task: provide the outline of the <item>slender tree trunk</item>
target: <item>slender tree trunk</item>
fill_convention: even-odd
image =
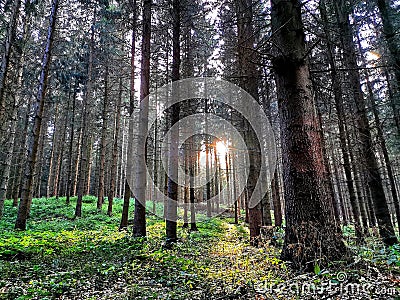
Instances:
[[[104,78],[104,98],[103,102],[102,121],[101,139],[100,146],[100,161],[99,176],[98,195],[97,206],[97,210],[101,211],[104,202],[105,186],[105,169],[106,151],[107,129],[107,123],[108,97],[108,64],[106,67]]]
[[[18,18],[21,4],[21,0],[16,0],[14,2],[9,22],[4,43],[4,51],[2,54],[2,58],[0,68],[0,120],[3,120],[3,116],[5,112],[6,108],[4,94],[5,96],[5,90],[7,74],[9,70],[9,65],[10,61],[11,51],[15,39],[18,22]]]
[[[29,103],[27,108],[25,117],[23,133],[21,138],[20,145],[19,150],[20,148],[19,168],[18,175],[15,186],[14,185],[13,207],[16,207],[18,204],[18,198],[19,198],[22,191],[22,189],[21,182],[22,184],[24,170],[23,163],[26,160],[28,152],[27,151],[27,143],[29,120],[29,116],[31,109],[32,102],[29,99]]]
[[[51,187],[52,183],[54,182],[53,177],[53,171],[54,167],[53,166],[55,153],[58,146],[57,144],[56,146],[56,139],[58,132],[58,103],[57,103],[55,108],[54,121],[54,129],[52,137],[51,146],[50,156],[49,171],[47,183],[46,196],[48,198],[50,197]]]
[[[94,40],[95,32],[96,13],[96,9],[94,9],[93,19],[91,31],[91,38],[89,44],[88,78],[86,85],[86,90],[82,105],[82,138],[80,150],[80,156],[78,173],[77,186],[77,200],[75,210],[75,217],[82,217],[82,202],[83,196],[85,192],[85,179],[90,176],[88,162],[88,155],[90,144],[89,121],[90,113],[89,109],[89,105],[92,99],[93,77]]]
[[[123,87],[122,84],[122,78],[120,78],[119,85],[119,89],[117,101],[116,105],[116,109],[114,137],[114,141],[112,153],[112,157],[110,186],[108,198],[108,210],[107,212],[110,217],[112,214],[113,204],[113,200],[115,195],[116,185],[117,169],[118,147],[119,135],[120,127],[121,107]]]
[[[76,157],[74,163],[74,170],[72,195],[75,196],[77,193],[78,178],[79,172],[79,166],[81,158],[81,153],[83,134],[83,130],[82,121],[81,119],[81,124],[79,129],[78,144],[77,142]]]
[[[334,57],[334,47],[332,44],[330,35],[331,29],[327,27],[329,23],[327,16],[325,0],[320,1],[320,10],[322,18],[324,22],[324,30],[327,37],[327,49],[328,47],[327,55],[331,70],[330,74],[332,82],[336,111],[338,120],[339,136],[340,146],[343,159],[343,167],[346,179],[346,184],[348,189],[350,202],[354,216],[355,226],[355,230],[357,238],[360,239],[362,234],[361,229],[361,225],[359,217],[360,215],[360,210],[355,191],[355,187],[351,172],[351,167],[349,153],[349,149],[346,142],[345,120],[346,118],[343,103],[343,96],[339,79],[336,68],[336,63]]]
[[[0,220],[3,216],[4,210],[4,203],[6,196],[8,184],[10,178],[11,164],[13,155],[12,151],[13,151],[16,133],[18,110],[14,108],[13,115],[10,122],[11,122],[10,129],[8,145],[6,147],[6,153],[3,167],[4,167],[0,185]]]
[[[375,208],[376,215],[380,234],[384,243],[388,245],[392,245],[397,242],[390,216],[387,202],[385,196],[381,176],[379,172],[377,160],[374,150],[370,128],[365,106],[365,102],[361,88],[360,82],[360,76],[357,69],[357,60],[353,38],[349,18],[350,11],[345,0],[339,0],[335,2],[335,8],[338,26],[341,32],[341,41],[344,53],[344,61],[349,71],[349,80],[355,105],[356,124],[358,129],[361,152],[361,158],[365,164],[366,168],[368,185],[370,189]]]
[[[72,113],[70,125],[70,133],[69,148],[69,152],[67,176],[67,181],[66,200],[66,204],[69,205],[70,203],[70,197],[73,190],[72,181],[73,156],[74,131],[75,123],[75,111],[76,107],[77,87],[77,79],[75,78],[73,97],[72,109]]]
[[[397,90],[400,91],[400,46],[396,37],[397,31],[394,26],[395,22],[396,11],[390,5],[390,0],[377,0],[377,4],[380,14],[382,20],[383,28],[383,34],[388,46],[389,51],[391,56],[392,63],[394,64],[394,71],[397,83]],[[397,106],[396,111],[397,109],[397,118],[398,116],[398,111],[399,107]]]
[[[230,163],[229,163],[232,169],[232,174],[233,178],[232,182],[233,186],[233,193],[235,198],[234,201],[234,223],[237,224],[238,224],[239,209],[240,209],[238,204],[239,204],[240,199],[235,197],[237,197],[237,189],[236,184],[237,180],[236,173],[236,165],[231,153],[229,153]]]
[[[190,224],[190,230],[193,231],[198,231],[196,223],[196,219],[195,200],[195,189],[194,184],[195,184],[194,180],[196,165],[196,158],[197,156],[194,150],[194,145],[193,136],[190,140],[189,149],[190,156],[189,157],[189,172],[190,178],[189,182],[190,212],[190,219],[191,217]]]
[[[285,199],[286,230],[284,247],[282,253],[282,259],[292,261],[295,267],[300,269],[305,267],[312,270],[316,262],[326,262],[332,260],[342,259],[346,253],[346,249],[343,243],[340,227],[335,224],[330,195],[326,186],[326,177],[318,121],[315,111],[315,103],[311,89],[309,66],[306,56],[305,37],[301,14],[301,2],[297,0],[286,1],[278,0],[272,2],[271,21],[278,53],[273,60],[277,89],[281,130]]]
[[[240,83],[241,87],[249,93],[257,101],[259,101],[258,88],[258,84],[259,78],[257,62],[259,58],[254,48],[255,40],[255,35],[253,29],[253,0],[236,0],[235,4],[237,20],[238,38],[238,58],[240,74],[241,78]],[[246,203],[250,200],[254,192],[258,177],[260,173],[261,152],[259,143],[254,135],[248,131],[244,133],[247,147],[255,150],[249,151],[249,176],[246,184],[246,188],[248,195]],[[248,211],[248,218],[249,224],[251,245],[257,246],[260,233],[260,229],[262,221],[262,213],[260,203],[252,207],[247,207]]]
[[[90,130],[91,120],[91,111],[88,111],[88,130],[87,128],[89,138],[85,140],[89,141],[88,142],[87,149],[87,154],[86,158],[87,162],[87,167],[85,179],[85,186],[84,195],[89,195],[90,193],[91,184],[92,176],[93,156],[93,147],[94,137],[92,131]]]
[[[176,104],[171,107],[170,115],[171,135],[171,141],[169,151],[169,156],[168,167],[169,171],[168,186],[168,207],[166,223],[166,234],[167,238],[166,245],[177,242],[177,215],[178,193],[178,184],[176,180],[178,177],[179,149],[179,125],[172,127],[179,121],[180,109],[180,104]],[[173,24],[172,35],[173,48],[172,65],[172,82],[180,80],[180,29],[181,9],[179,0],[172,0],[172,20]],[[177,92],[173,88],[172,93],[172,97],[178,97]]]
[[[53,0],[51,12],[44,55],[43,55],[41,72],[39,82],[38,95],[34,105],[35,117],[33,127],[33,132],[29,138],[28,151],[28,160],[26,166],[20,203],[18,211],[18,216],[15,225],[15,229],[26,230],[26,222],[28,214],[29,199],[32,197],[33,179],[38,150],[40,133],[45,103],[45,97],[47,86],[48,75],[50,67],[52,46],[56,23],[56,17],[59,3],[58,0]]]
[[[379,115],[373,91],[372,84],[370,81],[368,72],[366,70],[365,75],[368,93],[368,98],[370,102],[374,118],[375,126],[377,130],[377,134],[379,142],[381,148],[388,177],[389,180],[390,190],[396,214],[396,222],[397,220],[399,235],[400,233],[400,213],[399,198],[396,189],[396,185],[394,177],[394,173],[392,167],[389,156],[389,152],[387,148],[382,126]],[[361,42],[360,38],[357,34],[358,49],[362,52]],[[363,64],[366,65],[366,61],[362,55]],[[377,2],[385,2],[380,0]]]
[[[152,0],[143,0],[143,19],[142,42],[141,78],[140,93],[141,105],[139,115],[139,145],[144,145],[146,137],[145,135],[148,130],[148,98],[145,98],[149,95],[150,81],[150,55],[151,33],[151,12]],[[138,162],[136,166],[135,199],[134,225],[133,232],[135,236],[142,237],[146,237],[146,222],[145,207],[146,201],[145,197],[147,184],[145,159],[146,155],[145,150],[140,147],[138,149]]]
[[[130,82],[130,91],[129,120],[129,129],[128,136],[127,151],[128,155],[132,153],[133,149],[133,135],[132,137],[133,129],[133,124],[131,116],[134,110],[135,106],[134,90],[135,68],[135,55],[136,47],[135,49],[136,35],[137,11],[137,5],[136,0],[131,0],[129,1],[133,14],[132,23],[131,62],[130,69],[131,67]],[[125,176],[124,192],[123,203],[123,207],[121,221],[119,228],[121,230],[127,228],[128,224],[129,204],[132,192],[127,179]],[[129,168],[130,161],[127,157],[127,168]]]
[[[279,179],[277,169],[274,172],[274,174],[271,185],[272,189],[272,195],[274,210],[274,218],[275,226],[282,226],[282,213],[281,204],[279,183]]]

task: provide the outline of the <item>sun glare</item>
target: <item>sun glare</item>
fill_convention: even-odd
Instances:
[[[366,57],[368,61],[374,61],[378,60],[381,56],[378,52],[374,51],[369,51],[366,53]]]
[[[228,146],[224,143],[226,142],[221,141],[217,141],[219,142],[216,142],[216,150],[218,155],[221,156],[225,156],[225,155],[228,151]]]

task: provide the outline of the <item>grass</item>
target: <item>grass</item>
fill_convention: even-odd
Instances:
[[[243,223],[235,225],[232,218],[215,218],[197,223],[199,232],[190,232],[178,223],[180,242],[171,250],[163,249],[165,226],[164,221],[150,214],[147,218],[147,239],[131,237],[131,228],[126,231],[118,231],[123,201],[117,198],[114,203],[114,216],[106,216],[106,204],[101,213],[96,210],[96,197],[89,196],[84,198],[82,218],[74,219],[74,198],[70,206],[65,205],[65,198],[34,199],[27,230],[23,232],[13,230],[17,209],[11,207],[11,201],[6,201],[5,216],[0,222],[0,299],[194,299],[271,299],[273,294],[275,298],[288,299],[302,299],[298,292],[293,292],[289,287],[300,282],[334,282],[337,269],[319,270],[314,274],[298,274],[291,271],[287,264],[279,260],[280,249],[266,243],[259,248],[249,247],[248,227]],[[358,248],[355,255],[359,260],[356,265],[339,267],[354,278],[367,278],[369,283],[384,284],[388,292],[396,284],[390,279],[398,277],[400,256],[398,246],[383,251],[379,246]],[[366,275],[371,265],[379,271],[378,275]]]

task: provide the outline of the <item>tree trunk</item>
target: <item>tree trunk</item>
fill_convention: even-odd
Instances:
[[[349,70],[349,81],[353,98],[355,103],[355,108],[356,124],[359,134],[359,141],[361,152],[361,158],[365,164],[367,174],[366,174],[368,185],[370,189],[375,209],[380,234],[384,243],[388,245],[392,245],[397,242],[390,216],[387,202],[385,196],[381,176],[379,172],[377,160],[374,150],[370,128],[365,106],[365,102],[361,88],[360,82],[360,75],[358,71],[357,59],[355,49],[349,18],[350,11],[345,0],[339,0],[335,2],[335,8],[338,26],[342,34],[340,34],[342,46],[344,53],[343,57],[345,64]]]
[[[324,22],[324,30],[327,37],[326,41],[328,50],[327,55],[331,70],[330,74],[334,96],[335,105],[338,121],[339,135],[340,147],[343,159],[343,167],[346,179],[346,184],[348,189],[350,202],[353,213],[355,225],[355,230],[357,238],[360,239],[362,234],[361,230],[360,215],[360,210],[355,191],[355,187],[351,172],[351,167],[349,153],[349,149],[346,142],[345,120],[346,118],[343,103],[343,96],[339,79],[336,68],[336,63],[334,57],[334,47],[331,41],[329,24],[327,16],[325,0],[320,2],[320,8],[321,16]]]
[[[70,203],[70,198],[72,191],[73,188],[72,183],[72,179],[73,157],[73,146],[74,138],[75,116],[76,103],[77,91],[77,79],[75,78],[73,97],[72,109],[72,113],[70,125],[70,133],[69,148],[69,152],[67,176],[67,181],[66,200],[66,204],[69,205]]]
[[[241,78],[240,82],[240,86],[245,90],[257,101],[259,101],[258,90],[258,82],[259,78],[257,62],[259,58],[254,48],[255,40],[255,36],[253,30],[253,0],[235,0],[235,5],[237,21],[238,37],[238,54],[239,70]],[[261,152],[259,143],[253,133],[244,131],[244,136],[248,149],[256,149],[249,152],[249,175],[246,185],[246,189],[248,193],[246,203],[250,200],[254,192],[258,177],[260,173]],[[260,230],[262,222],[261,198],[258,204],[253,207],[247,207],[248,211],[248,219],[249,223],[251,244],[255,246],[258,244],[258,240],[260,236]]]
[[[143,0],[143,19],[142,42],[141,78],[140,93],[141,105],[139,115],[139,145],[144,145],[148,128],[148,112],[149,108],[148,103],[148,99],[150,84],[150,55],[151,33],[151,12],[152,0]],[[145,207],[146,201],[145,197],[147,184],[145,159],[146,155],[145,151],[142,147],[138,147],[138,162],[136,166],[135,199],[135,208],[133,233],[135,236],[142,237],[146,237],[146,220]]]
[[[400,47],[396,35],[398,33],[394,26],[396,22],[395,18],[396,12],[390,5],[390,0],[377,0],[377,5],[379,10],[383,25],[383,34],[388,46],[391,57],[392,62],[394,66],[394,71],[397,83],[397,90],[400,91]],[[397,118],[399,117],[398,112],[399,107],[397,105],[396,109],[397,113]]]
[[[9,70],[9,66],[11,53],[11,49],[14,43],[18,22],[18,18],[21,4],[21,0],[16,0],[13,5],[13,7],[7,30],[5,39],[4,44],[4,51],[2,57],[0,68],[0,121],[4,121],[3,118],[6,108],[4,94],[5,96],[5,88],[8,70]]]
[[[101,138],[100,145],[100,157],[99,180],[98,191],[97,210],[101,211],[104,201],[105,187],[105,170],[106,150],[107,128],[107,121],[108,97],[108,64],[106,67],[104,78],[104,97],[103,101],[102,122]]]
[[[178,183],[176,182],[178,177],[179,149],[179,124],[175,124],[179,122],[180,110],[180,104],[175,104],[170,108],[171,141],[169,150],[168,171],[169,175],[168,182],[168,204],[166,224],[166,245],[177,242],[177,215],[178,193]],[[172,20],[173,24],[172,35],[173,48],[172,65],[172,82],[180,80],[180,22],[181,17],[180,13],[181,9],[179,0],[172,0]],[[172,93],[172,97],[178,97],[177,92],[173,88]]]
[[[52,137],[51,146],[50,156],[49,171],[47,183],[46,196],[48,198],[50,197],[51,187],[54,182],[53,178],[54,160],[55,153],[58,146],[58,144],[56,147],[56,139],[58,132],[58,123],[57,125],[58,119],[58,103],[57,103],[55,108],[54,119],[54,129]]]
[[[325,263],[332,260],[342,259],[346,252],[339,226],[335,224],[330,195],[326,186],[326,177],[318,121],[315,111],[315,104],[312,91],[309,70],[309,64],[306,57],[305,37],[301,15],[301,2],[297,0],[286,1],[278,0],[272,2],[271,20],[277,48],[277,53],[273,61],[277,88],[281,131],[285,198],[286,230],[284,247],[282,253],[282,259],[292,261],[295,267],[300,269],[305,267],[312,270],[316,261]]]
[[[8,184],[10,178],[11,164],[13,155],[13,151],[16,133],[18,110],[14,107],[13,117],[12,115],[11,121],[8,145],[6,147],[6,153],[3,168],[4,166],[3,173],[0,184],[0,220],[3,216],[4,210],[4,203],[6,196]]]
[[[135,50],[136,34],[137,12],[137,5],[136,0],[131,0],[129,1],[133,15],[132,22],[131,61],[130,87],[130,91],[129,120],[129,128],[128,137],[127,150],[128,156],[133,150],[133,135],[132,137],[133,129],[133,124],[131,118],[133,112],[135,107],[134,91],[135,67]],[[132,193],[127,179],[125,175],[124,191],[123,202],[123,206],[120,226],[119,227],[120,230],[127,228],[128,224],[129,204]],[[130,161],[131,160],[127,159],[127,168],[129,168]]]
[[[123,87],[122,84],[122,78],[120,78],[119,85],[119,89],[117,101],[116,105],[116,109],[114,137],[114,141],[112,153],[112,157],[110,186],[108,198],[108,208],[107,212],[109,216],[111,216],[113,207],[113,201],[115,194],[116,186],[117,168],[118,148],[118,144],[120,127],[121,107]]]
[[[94,41],[95,32],[96,14],[96,9],[94,9],[92,26],[91,29],[91,38],[89,44],[88,78],[86,85],[86,91],[83,100],[82,115],[82,134],[81,132],[82,137],[80,151],[80,156],[78,173],[77,186],[77,200],[75,210],[75,217],[82,217],[82,202],[83,196],[85,192],[85,179],[90,176],[88,168],[88,150],[90,142],[89,123],[89,118],[90,114],[89,109],[89,105],[92,98],[93,80],[92,75],[93,77]]]
[[[56,17],[59,3],[58,0],[53,0],[52,5],[45,49],[42,61],[42,64],[39,82],[38,95],[34,107],[35,116],[32,133],[30,136],[28,146],[28,158],[24,177],[20,205],[19,203],[18,216],[15,225],[15,229],[26,230],[26,222],[28,214],[29,199],[32,197],[33,179],[38,150],[40,133],[45,103],[45,96],[47,88],[48,75],[51,61],[51,53],[56,22]]]

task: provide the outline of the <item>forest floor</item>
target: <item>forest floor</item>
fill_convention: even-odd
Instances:
[[[179,241],[172,250],[163,249],[165,226],[164,221],[150,215],[147,222],[148,236],[145,240],[132,237],[130,228],[127,232],[118,231],[123,201],[115,200],[114,217],[108,217],[105,211],[98,213],[96,209],[96,197],[84,197],[83,218],[73,219],[74,200],[69,207],[65,205],[65,199],[34,199],[27,232],[13,231],[17,209],[11,207],[11,201],[6,201],[5,216],[0,222],[0,299],[208,299],[400,299],[400,248],[397,244],[387,250],[373,238],[367,240],[365,246],[352,246],[352,232],[350,228],[343,228],[347,242],[354,252],[354,263],[334,262],[324,270],[316,265],[313,273],[300,273],[292,271],[289,264],[279,260],[280,246],[272,246],[267,241],[257,248],[249,246],[248,229],[245,223],[233,224],[232,218],[215,218],[197,223],[199,232],[191,232],[179,226]]]

